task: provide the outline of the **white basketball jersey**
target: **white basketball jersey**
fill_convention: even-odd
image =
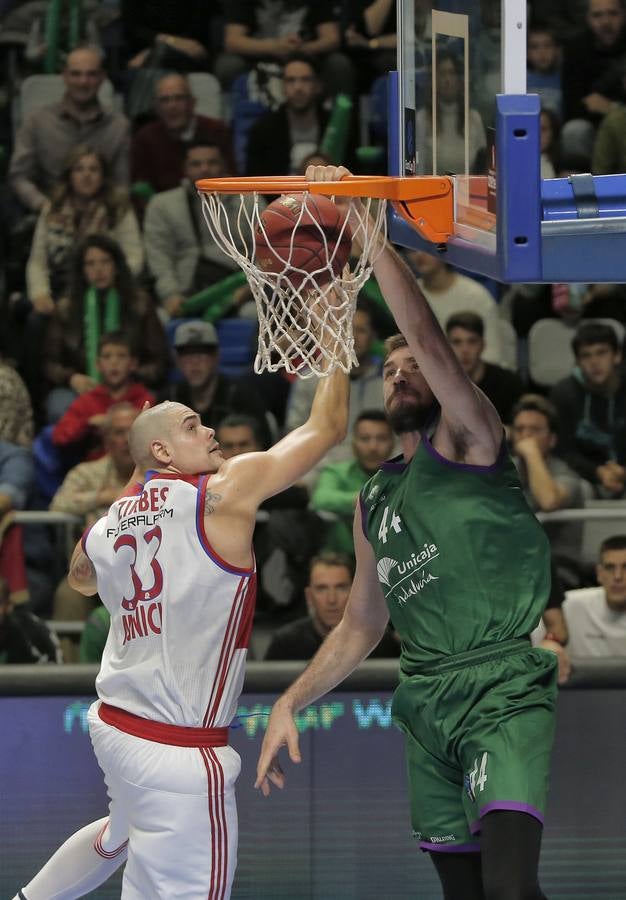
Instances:
[[[232,720],[243,685],[245,658],[254,615],[256,581],[255,570],[228,565],[210,546],[204,530],[205,493],[210,476],[187,477],[150,472],[140,495],[120,499],[112,505],[107,516],[100,519],[83,538],[83,548],[95,567],[99,594],[111,617],[111,625],[95,687],[101,700],[140,716],[173,724],[195,727],[226,727]]]

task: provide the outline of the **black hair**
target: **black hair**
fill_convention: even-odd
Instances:
[[[353,431],[355,431],[359,423],[363,421],[368,421],[383,422],[391,428],[386,414],[383,410],[377,409],[366,409],[359,414],[356,419],[353,426]]]
[[[322,565],[340,567],[344,567],[349,571],[351,579],[354,577],[355,567],[355,562],[352,556],[348,554],[331,551],[324,551],[310,558],[309,567],[309,579],[315,565]]]
[[[599,322],[591,322],[582,325],[578,328],[572,340],[572,349],[577,359],[581,350],[585,347],[596,344],[606,344],[615,352],[619,351],[619,342],[616,332],[613,327],[607,324]]]
[[[514,406],[511,412],[511,422],[514,423],[516,416],[522,412],[529,411],[538,412],[546,418],[550,430],[553,434],[557,434],[559,422],[557,409],[552,402],[542,395],[529,393],[522,396]]]
[[[460,328],[473,333],[484,339],[484,322],[481,316],[471,311],[462,311],[452,315],[446,320],[445,331],[448,336],[454,328]]]
[[[626,550],[626,534],[611,536],[603,540],[600,546],[600,559],[604,552],[614,550]]]
[[[121,330],[106,332],[100,338],[98,342],[97,353],[100,355],[104,347],[109,345],[120,346],[124,346],[132,355],[133,349],[132,342],[126,333]]]
[[[223,428],[249,427],[252,433],[256,444],[262,449],[267,449],[267,444],[262,429],[260,421],[253,416],[240,413],[231,413],[220,420],[216,428],[217,433]]]

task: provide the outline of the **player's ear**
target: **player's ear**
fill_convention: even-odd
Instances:
[[[171,461],[171,455],[167,443],[161,440],[156,439],[151,442],[151,452],[154,459],[159,463],[163,465],[168,465]]]

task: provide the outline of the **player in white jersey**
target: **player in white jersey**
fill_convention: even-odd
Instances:
[[[255,573],[252,542],[256,511],[262,501],[295,483],[346,435],[349,378],[338,371],[320,380],[308,421],[265,452],[243,454],[224,461],[212,429],[203,426],[198,415],[184,405],[167,402],[142,412],[134,423],[128,440],[137,468],[128,488],[76,546],[70,566],[69,583],[87,596],[97,591],[111,615],[111,626],[96,685],[99,698],[89,711],[90,734],[110,795],[109,816],[75,833],[17,896],[23,900],[68,900],[82,896],[102,883],[127,858],[122,893],[124,900],[222,900],[229,897],[236,863],[237,831],[234,785],[241,764],[237,753],[228,746],[228,730],[243,683],[245,657],[254,611]]]

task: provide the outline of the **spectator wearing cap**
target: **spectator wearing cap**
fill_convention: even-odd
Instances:
[[[218,147],[228,174],[234,174],[235,166],[230,127],[222,120],[195,114],[196,99],[192,93],[187,76],[173,72],[164,76],[157,81],[155,88],[155,110],[159,118],[140,127],[133,136],[131,146],[131,177],[133,182],[147,182],[157,192],[177,188],[185,174],[185,160],[187,148],[194,144],[207,142]]]
[[[219,341],[216,329],[211,323],[201,320],[191,320],[180,324],[175,331],[174,344],[176,363],[182,379],[168,385],[159,397],[160,401],[168,400],[181,403],[197,412],[204,425],[215,429],[224,418],[231,413],[247,414],[258,420],[265,444],[272,443],[264,401],[249,383],[244,384],[238,380],[219,372]]]

